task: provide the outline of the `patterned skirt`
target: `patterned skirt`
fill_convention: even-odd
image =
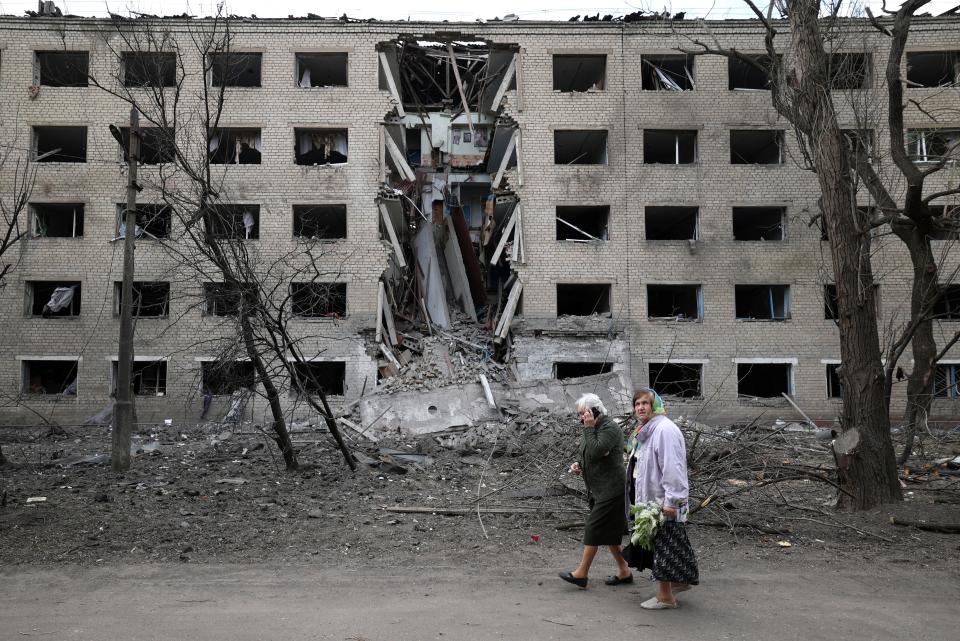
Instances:
[[[683,523],[674,521],[665,521],[656,531],[653,542],[655,548],[651,551],[630,544],[624,552],[629,565],[639,570],[651,569],[652,577],[658,581],[667,581],[697,585],[700,581],[696,556],[690,543]]]

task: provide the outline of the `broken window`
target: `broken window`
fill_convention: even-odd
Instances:
[[[292,282],[290,286],[290,294],[292,305],[292,313],[297,316],[319,318],[340,318],[346,315],[347,309],[347,283],[309,282]]]
[[[942,285],[940,293],[933,307],[933,317],[942,320],[960,320],[960,284],[950,284],[946,285]]]
[[[646,206],[645,211],[646,240],[693,240],[698,238],[698,220],[699,208],[688,206]]]
[[[293,205],[293,235],[298,238],[330,240],[337,239],[345,239],[347,235],[347,206],[343,204],[326,204],[322,205]]]
[[[826,364],[827,398],[834,399],[842,399],[842,387],[840,375],[841,364],[837,363]]]
[[[603,165],[607,164],[607,130],[554,130],[554,163],[562,165]]]
[[[843,129],[842,132],[845,138],[848,148],[855,156],[864,155],[869,159],[873,159],[874,141],[874,133],[872,129]]]
[[[790,363],[737,363],[738,387],[738,396],[760,398],[780,398],[784,394],[791,394],[791,387],[792,367]]]
[[[260,205],[215,204],[208,207],[204,220],[207,234],[216,239],[250,240],[259,238],[259,227]]]
[[[831,55],[828,72],[831,89],[840,90],[861,89],[867,87],[871,68],[871,54],[859,53],[836,53]]]
[[[210,130],[208,145],[208,155],[212,164],[261,164],[261,129],[233,128],[220,128]]]
[[[599,206],[556,206],[556,239],[578,242],[585,242],[603,240],[608,240],[608,225],[610,209],[609,204]]]
[[[231,52],[229,53],[215,53],[210,55],[211,77],[212,86],[253,87],[261,87],[261,75],[262,53],[243,53]]]
[[[929,236],[931,240],[960,240],[960,205],[928,205],[928,209],[933,219],[934,223],[930,232]]]
[[[697,284],[689,285],[685,284],[679,285],[649,284],[647,288],[647,298],[648,318],[652,319],[661,318],[666,318],[678,320],[696,320],[702,318],[702,286]]]
[[[733,207],[733,222],[734,240],[741,241],[776,241],[783,240],[785,236],[784,232],[786,217],[786,207],[750,207]]]
[[[85,207],[83,203],[30,203],[33,214],[32,221],[32,233],[33,237],[59,238],[82,237],[84,229],[84,211]]]
[[[960,154],[960,129],[950,129],[941,128],[937,129],[907,129],[907,153],[914,162],[938,162],[944,159],[955,160]]]
[[[671,396],[683,398],[698,398],[702,396],[701,382],[703,365],[698,363],[693,364],[662,362],[651,362],[648,367],[649,379],[649,386],[654,389],[662,396]]]
[[[237,391],[249,390],[254,387],[256,380],[253,363],[248,361],[203,361],[201,365],[201,386],[203,393],[215,395],[229,395]]]
[[[132,282],[133,290],[133,317],[165,317],[169,316],[170,284],[167,282],[139,281]],[[121,312],[122,300],[122,282],[115,282],[115,298],[114,314],[118,316]]]
[[[554,379],[561,380],[590,376],[608,373],[612,371],[612,363],[606,362],[554,362]]]
[[[574,316],[586,316],[597,314],[609,316],[611,312],[610,296],[611,284],[557,284],[557,316],[569,315]]]
[[[27,281],[28,297],[30,304],[30,315],[38,317],[74,317],[80,315],[81,307],[81,282],[43,281]]]
[[[770,90],[770,75],[768,71],[771,67],[771,60],[769,56],[763,55],[759,56],[747,56],[750,60],[755,61],[756,65],[750,62],[736,58],[728,58],[728,90],[744,90],[765,91]]]
[[[935,370],[933,393],[935,397],[955,399],[960,398],[960,364],[937,364]]]
[[[164,359],[156,361],[136,361],[132,362],[131,381],[131,386],[134,394],[138,396],[165,396],[167,381],[167,363]],[[118,363],[115,359],[112,363],[113,389],[115,393],[118,377]]]
[[[172,52],[124,52],[122,56],[124,87],[171,87],[176,85],[176,73],[177,67],[176,54]]]
[[[296,79],[298,86],[302,88],[334,86],[348,86],[348,52],[304,52],[295,54],[296,66]]]
[[[335,395],[339,396],[344,394],[346,365],[344,361],[312,361],[293,364],[293,380],[292,391],[296,394],[304,392],[309,395],[316,395],[322,391],[325,395]]]
[[[347,163],[348,154],[348,129],[314,129],[296,128],[295,133],[295,151],[296,165],[317,165]]]
[[[781,164],[785,161],[783,157],[784,135],[783,130],[730,130],[730,163],[735,164]]]
[[[52,162],[85,163],[87,154],[87,128],[82,126],[34,126],[33,130],[34,136],[34,154],[37,162]]]
[[[695,163],[697,158],[697,130],[661,130],[645,129],[643,133],[644,147],[643,145],[644,163],[649,164],[688,164]]]
[[[693,73],[694,55],[643,55],[641,61],[641,84],[643,90],[660,90],[681,91],[692,90],[694,86]]]
[[[789,285],[735,285],[735,311],[737,320],[785,320],[790,318]]]
[[[139,162],[146,165],[168,163],[173,161],[175,157],[175,145],[173,128],[146,127],[140,129],[140,139]],[[128,162],[129,156],[128,144],[130,131],[130,127],[121,127],[123,146],[123,162]]]
[[[908,87],[937,87],[950,86],[956,84],[960,78],[960,51],[932,51],[930,52],[922,52],[906,53],[907,67],[906,81]]]
[[[168,238],[171,230],[172,216],[172,209],[169,205],[138,203],[135,213],[135,238],[141,239],[157,239]],[[125,216],[127,207],[123,204],[117,204],[117,239],[124,238],[126,225]]]
[[[583,92],[591,90],[605,90],[606,55],[578,55],[556,54],[553,57],[553,90],[563,92]]]
[[[25,360],[22,366],[22,374],[23,392],[29,394],[70,394],[75,395],[77,392],[78,360]]]
[[[36,84],[53,87],[88,87],[89,55],[88,51],[37,51],[36,55],[38,76]]]
[[[824,320],[839,320],[837,286],[834,284],[825,284],[823,287],[824,309]]]
[[[246,307],[251,310],[256,304],[255,292],[251,286],[236,285],[220,282],[209,282],[203,284],[203,314],[209,316],[234,316],[239,314],[243,298],[246,298]]]

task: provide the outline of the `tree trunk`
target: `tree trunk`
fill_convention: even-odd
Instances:
[[[0,446],[0,467],[5,467],[8,463],[7,459],[3,456],[2,446]]]
[[[273,437],[283,456],[287,471],[293,471],[299,468],[295,450],[287,430],[278,391],[265,367],[261,354],[257,351],[249,316],[246,310],[242,310],[240,314],[241,332],[247,354],[253,364],[259,378],[264,387],[273,418],[272,429],[274,433]]]

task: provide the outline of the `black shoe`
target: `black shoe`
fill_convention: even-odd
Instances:
[[[633,584],[633,575],[631,574],[624,578],[621,578],[615,575],[608,576],[604,581],[605,585],[613,586],[625,584]]]
[[[588,577],[581,578],[575,577],[569,572],[562,572],[558,574],[560,578],[581,588],[586,588],[588,583]]]

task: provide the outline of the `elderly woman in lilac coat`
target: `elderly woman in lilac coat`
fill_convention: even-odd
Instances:
[[[627,466],[626,497],[629,506],[654,500],[662,504],[665,520],[654,536],[652,552],[639,548],[632,548],[631,565],[640,569],[650,568],[658,586],[657,595],[641,604],[644,609],[672,609],[678,606],[676,593],[688,590],[699,582],[696,557],[687,537],[684,524],[688,514],[688,480],[684,437],[677,425],[666,416],[662,398],[653,390],[645,387],[634,394],[634,410],[639,423],[627,445],[629,457]]]

